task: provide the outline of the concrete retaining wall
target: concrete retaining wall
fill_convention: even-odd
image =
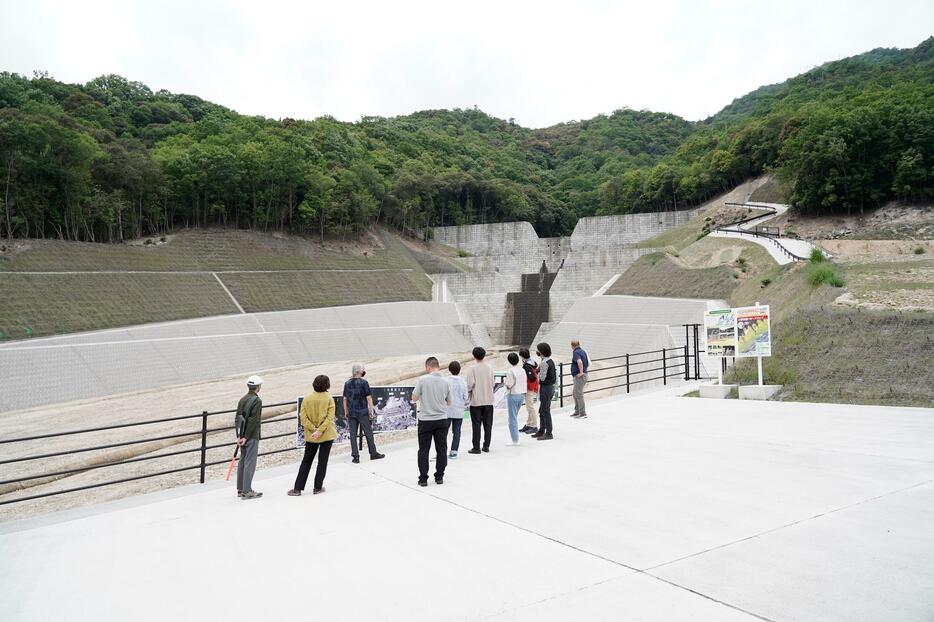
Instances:
[[[656,249],[632,247],[637,243],[688,221],[697,210],[584,218],[580,219],[572,235],[564,238],[538,238],[530,223],[524,222],[434,228],[434,240],[473,254],[460,261],[477,272],[457,275],[432,275],[436,285],[433,300],[455,300],[479,323],[486,329],[494,343],[503,344],[511,340],[505,329],[507,293],[520,291],[519,274],[538,272],[544,260],[549,271],[558,273],[550,292],[549,321],[561,320],[576,300],[594,295],[610,278],[623,272],[639,257]]]
[[[608,248],[637,243],[687,222],[693,217],[697,210],[686,210],[682,211],[630,214],[626,215],[580,218],[571,236],[571,251],[584,250],[591,250],[595,248]]]
[[[34,341],[0,349],[0,369],[4,370],[4,381],[0,386],[0,412],[162,386],[194,382],[288,366],[343,360],[364,360],[382,357],[469,351],[473,344],[464,335],[455,305],[420,302],[401,302],[193,320]]]

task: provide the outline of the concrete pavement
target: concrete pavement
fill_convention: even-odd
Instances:
[[[194,486],[81,511],[0,526],[0,620],[121,620],[319,617],[335,620],[843,620],[932,620],[934,606],[934,410],[679,398],[669,390],[592,403],[587,421],[556,416],[556,439],[508,448],[501,416],[492,453],[474,457],[462,445],[460,457],[450,464],[444,486],[416,487],[415,447],[410,443],[386,447],[387,459],[355,465],[336,458],[329,470],[325,495],[287,498],[297,466],[258,473],[256,488],[266,493],[259,501],[239,502],[225,482]]]

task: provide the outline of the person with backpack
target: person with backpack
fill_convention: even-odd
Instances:
[[[518,413],[524,401],[527,387],[527,380],[525,372],[520,364],[520,357],[514,352],[510,352],[506,358],[511,366],[507,371],[505,384],[509,391],[507,398],[508,414],[508,427],[511,440],[506,446],[519,446]]]
[[[539,428],[538,418],[534,403],[535,399],[539,394],[538,361],[531,356],[528,348],[523,348],[519,350],[519,356],[522,361],[522,366],[526,376],[527,382],[526,392],[524,398],[524,403],[527,413],[527,419],[526,424],[518,431],[521,433],[535,434]]]
[[[252,490],[252,480],[255,472],[261,431],[262,401],[258,395],[263,383],[262,378],[256,375],[252,375],[247,380],[248,393],[241,398],[238,404],[235,419],[235,428],[240,454],[237,475],[237,495],[242,500],[250,500],[262,497],[262,493]]]
[[[551,406],[557,381],[557,376],[555,364],[551,357],[552,352],[549,343],[542,342],[537,345],[537,354],[541,360],[538,371],[539,381],[539,413],[540,427],[533,437],[539,440],[553,440],[553,434]]]

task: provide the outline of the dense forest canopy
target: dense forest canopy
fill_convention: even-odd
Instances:
[[[784,181],[792,203],[807,213],[862,210],[890,199],[932,200],[934,192],[934,37],[909,50],[881,49],[825,65],[777,85],[763,87],[740,98],[709,119],[695,124],[670,114],[625,110],[533,131],[473,110],[434,110],[394,118],[366,117],[352,124],[325,117],[309,121],[245,116],[194,96],[158,91],[116,75],[101,76],[83,85],[64,84],[38,72],[31,78],[0,72],[0,232],[7,237],[53,237],[72,240],[113,241],[168,231],[179,226],[227,226],[344,236],[377,221],[406,230],[438,225],[529,220],[543,236],[567,234],[580,216],[681,208],[695,205],[755,175],[772,170]]]

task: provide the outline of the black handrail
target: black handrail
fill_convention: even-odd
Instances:
[[[715,231],[730,233],[736,233],[742,235],[750,235],[767,239],[783,253],[794,261],[807,261],[808,258],[800,256],[787,249],[778,241],[779,235],[763,231],[755,231],[733,228],[751,221],[776,214],[777,210],[768,206],[744,203],[729,202],[725,202],[725,205],[761,209],[766,210],[766,213],[757,215],[739,220],[716,228]]]
[[[0,465],[28,462],[103,450],[116,449],[163,441],[200,442],[195,447],[162,451],[172,446],[156,449],[158,453],[115,460],[104,460],[99,463],[60,465],[45,472],[0,479],[0,486],[9,486],[31,481],[63,478],[105,468],[134,464],[195,453],[200,454],[197,463],[184,466],[10,499],[0,499],[0,506],[189,471],[199,471],[201,484],[205,482],[207,467],[230,463],[230,459],[209,460],[208,451],[234,448],[235,441],[208,444],[208,435],[231,431],[233,426],[208,426],[209,417],[234,414],[235,409],[193,414],[69,430],[62,432],[1,439],[0,444],[12,445],[66,436],[73,436],[190,420],[200,420],[200,427],[187,431],[119,441],[74,449],[35,454],[2,460]],[[608,362],[612,364],[591,370],[591,387],[583,393],[591,393],[625,387],[628,394],[635,385],[660,380],[665,384],[672,378],[691,379],[691,358],[694,362],[694,377],[699,378],[699,324],[685,324],[685,345],[671,348],[591,359],[591,363]],[[564,381],[571,378],[569,365],[561,362],[558,381],[558,394],[552,398],[564,406],[565,388],[574,386]],[[295,422],[298,413],[277,415],[263,421],[265,425]],[[266,440],[294,437],[297,432],[293,429],[287,432],[265,435]],[[294,450],[293,446],[261,452],[258,456],[266,456]],[[295,405],[294,401],[263,405],[263,410]],[[38,482],[38,486],[52,482]],[[622,370],[611,375],[605,373]],[[15,491],[9,489],[4,495]]]

